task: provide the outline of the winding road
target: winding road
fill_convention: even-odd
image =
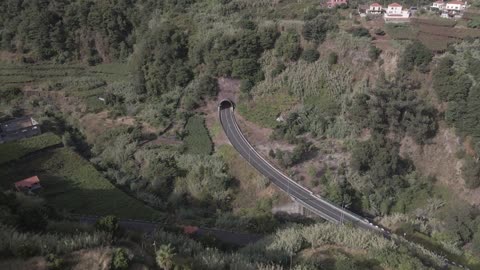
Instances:
[[[234,116],[234,104],[229,100],[222,100],[218,106],[220,121],[222,126],[229,140],[235,149],[254,167],[262,174],[268,178],[279,188],[293,198],[297,202],[315,214],[331,222],[340,224],[349,223],[359,227],[382,233],[387,233],[384,229],[372,224],[368,220],[349,211],[344,208],[335,205],[313,193],[290,178],[272,165],[257,152],[247,140],[241,131]]]

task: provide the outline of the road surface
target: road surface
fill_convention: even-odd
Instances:
[[[254,167],[280,189],[286,193],[303,206],[315,214],[331,222],[342,224],[349,223],[362,228],[372,230],[376,232],[385,233],[384,229],[372,224],[368,220],[349,211],[344,208],[337,206],[318,196],[294,181],[272,165],[259,154],[257,152],[246,139],[240,129],[234,116],[234,105],[228,100],[223,100],[220,104],[218,110],[221,124],[228,138],[235,149]]]

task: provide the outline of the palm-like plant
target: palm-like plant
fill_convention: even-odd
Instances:
[[[158,265],[162,268],[166,270],[172,269],[174,265],[174,261],[173,259],[176,254],[174,248],[169,244],[165,245],[165,244],[160,246],[156,253],[156,261]]]

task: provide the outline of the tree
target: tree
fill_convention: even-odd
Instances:
[[[399,65],[400,69],[407,71],[411,71],[414,67],[418,67],[421,72],[428,72],[428,67],[433,57],[433,53],[424,45],[420,41],[415,41],[406,47],[402,56],[400,60]]]
[[[303,35],[305,39],[309,41],[313,41],[319,43],[323,42],[327,34],[327,32],[333,30],[337,28],[336,20],[334,16],[331,16],[322,14],[316,17],[315,19],[305,22],[303,29]]]
[[[168,270],[173,269],[174,265],[174,260],[175,254],[176,256],[175,249],[170,245],[172,244],[162,244],[156,252],[156,261],[159,266],[160,267],[165,270]]]

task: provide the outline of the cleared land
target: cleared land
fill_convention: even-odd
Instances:
[[[449,44],[460,41],[468,37],[476,38],[480,36],[480,29],[476,29],[455,27],[456,23],[455,21],[438,18],[413,18],[410,24],[404,25],[386,24],[386,32],[394,39],[401,40],[413,40],[417,39],[432,50],[437,51],[442,51],[446,50]]]
[[[273,96],[263,96],[256,99],[247,103],[243,102],[238,105],[238,109],[239,113],[249,121],[253,122],[265,127],[273,128],[277,125],[276,118],[283,112],[289,109],[296,104],[296,100],[288,94],[281,93]]]
[[[58,149],[50,150],[41,155],[25,159],[14,166],[0,166],[0,184],[4,189],[9,189],[14,182],[33,175],[38,175],[41,180],[41,184],[43,187],[42,196],[46,199],[48,203],[58,208],[67,210],[77,214],[94,215],[102,215],[113,214],[123,218],[127,218],[153,220],[160,217],[160,213],[136,200],[117,188],[106,179],[90,163],[68,148],[62,148]]]
[[[16,160],[28,154],[62,143],[60,137],[52,133],[45,133],[38,136],[4,144],[0,144],[0,164]]]

